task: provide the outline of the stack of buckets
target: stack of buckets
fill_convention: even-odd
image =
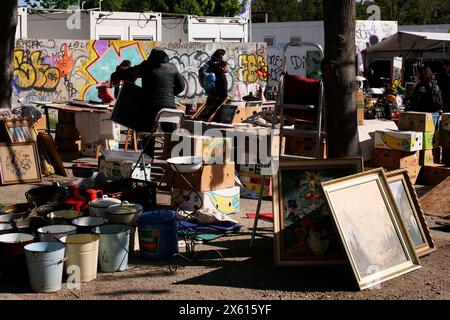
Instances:
[[[14,266],[20,260],[23,266],[28,268],[29,280],[33,291],[40,292],[54,292],[61,289],[64,268],[69,282],[88,282],[96,279],[98,266],[101,272],[113,272],[126,270],[128,263],[128,253],[131,233],[130,226],[119,224],[105,224],[91,228],[91,234],[83,233],[76,234],[77,227],[69,225],[52,225],[38,229],[39,238],[41,242],[34,242],[34,236],[21,233],[12,233],[0,235],[0,266],[3,271],[17,271]],[[169,258],[178,251],[175,212],[164,210],[157,210],[142,214],[137,220],[141,256],[146,259],[155,260],[160,260]],[[23,268],[20,275],[23,279]]]

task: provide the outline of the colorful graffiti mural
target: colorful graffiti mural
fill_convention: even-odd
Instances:
[[[185,80],[186,88],[178,97],[181,102],[205,99],[204,92],[198,80],[198,68],[207,61],[215,50],[222,48],[227,52],[226,59],[230,66],[230,71],[227,75],[230,97],[239,99],[251,92],[256,92],[258,85],[265,85],[268,79],[268,69],[266,61],[267,51],[266,45],[262,43],[189,43],[185,44],[144,41],[92,40],[84,40],[18,39],[16,43],[14,59],[14,94],[16,98],[23,98],[25,102],[48,100],[54,101],[71,99],[98,100],[96,87],[108,79],[122,60],[130,60],[133,65],[138,64],[147,58],[153,48],[157,46],[165,49],[169,56],[171,62],[175,64]]]

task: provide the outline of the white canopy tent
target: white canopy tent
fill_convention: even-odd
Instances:
[[[392,52],[396,54],[406,54],[410,52],[418,52],[422,53],[427,52],[439,52],[447,54],[450,46],[450,33],[415,32],[404,32],[399,32],[375,45],[366,49],[366,54],[385,52]]]
[[[411,32],[401,31],[382,41],[368,48],[364,52],[364,64],[366,68],[376,61],[385,60],[392,61],[394,57],[403,57],[403,65],[408,71],[404,79],[410,79],[412,72],[410,68],[416,59],[421,59],[431,61],[440,61],[450,58],[450,33],[416,32]]]

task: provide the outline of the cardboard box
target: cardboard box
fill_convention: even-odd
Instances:
[[[413,167],[409,167],[405,168],[408,172],[410,179],[413,184],[417,184],[421,182],[422,180],[422,172],[424,167],[420,166],[411,166]],[[398,168],[385,168],[385,170],[386,172],[396,170],[398,170]]]
[[[316,145],[315,138],[313,137],[288,136],[284,137],[284,155],[291,155],[308,157],[312,157],[312,158],[316,157]],[[321,144],[320,151],[322,158],[326,158],[326,151],[325,140],[323,139]]]
[[[399,130],[404,131],[419,131],[423,132],[432,131],[438,130],[439,126],[439,113],[413,112],[403,112],[399,114],[398,122],[398,126]]]
[[[397,168],[395,169],[419,166],[419,151],[408,152],[396,150],[384,149],[378,148],[374,148],[374,167]]]
[[[442,147],[442,163],[448,166],[450,166],[450,147]]]
[[[440,130],[449,131],[450,133],[450,113],[444,113],[441,115],[441,119]]]
[[[422,150],[423,144],[423,132],[407,131],[399,131],[389,130],[385,130],[377,130],[375,133],[375,148],[380,148],[397,150],[404,151],[413,151]]]
[[[270,167],[268,166],[270,165],[252,164],[242,164],[239,166],[239,170],[240,174],[245,173],[251,173],[259,175],[261,172],[261,167],[266,168]]]
[[[260,184],[262,179],[262,176],[258,174],[250,173],[246,173],[242,172],[240,173],[239,174],[239,180],[243,183],[253,183]],[[265,185],[271,185],[271,176],[265,176]]]
[[[118,180],[131,177],[131,178],[139,180],[145,180],[149,181],[151,173],[151,165],[146,163],[145,167],[145,171],[142,164],[136,167],[136,168],[131,175],[131,172],[136,163],[141,152],[110,151],[108,150],[102,150],[99,159],[99,172],[104,173],[106,177],[112,180]]]
[[[357,117],[357,125],[362,126],[360,125],[364,125],[364,108],[358,108],[356,109]]]
[[[429,149],[427,150],[423,150],[419,151],[420,153],[419,162],[421,166],[430,165],[434,164],[435,162],[435,150],[433,149]]]
[[[100,141],[92,143],[88,143],[84,141],[81,141],[81,155],[89,157],[97,157],[100,155],[100,151],[103,150],[108,150],[115,151],[119,150],[119,145],[118,141],[114,140],[100,140]]]
[[[444,130],[440,130],[439,135],[439,145],[443,147],[450,147],[450,131]]]
[[[234,187],[235,183],[235,166],[234,162],[229,162],[231,163],[222,164],[204,165],[203,170],[188,174],[184,174],[185,178],[189,181],[197,191],[205,192]],[[166,181],[168,185],[177,189],[190,190],[190,186],[184,181],[180,175],[169,166],[168,167],[166,173]]]
[[[260,183],[243,182],[244,189],[255,192],[258,196],[259,195],[260,189]],[[272,196],[272,185],[270,182],[270,185],[266,185],[266,183],[263,188],[263,196]]]
[[[62,110],[58,110],[58,123],[65,124],[71,124],[75,123],[75,112],[70,112]]]
[[[357,90],[356,95],[356,108],[359,109],[364,109],[365,105],[364,95],[363,91],[359,90]]]
[[[227,158],[227,154],[231,156],[232,138],[221,137],[201,136],[194,136],[177,133],[174,133],[176,137],[180,137],[179,141],[171,141],[172,147],[172,152],[173,156],[201,156],[206,164],[220,163],[224,163]]]
[[[77,139],[69,139],[55,138],[55,144],[57,148],[58,151],[71,152],[77,152],[81,150],[81,140]]]
[[[439,131],[431,131],[427,132],[424,132],[423,135],[423,150],[426,150],[435,148],[439,146]]]
[[[56,128],[55,137],[62,138],[67,138],[78,139],[80,138],[80,134],[75,125],[76,124],[71,124],[57,123]]]
[[[441,164],[432,164],[434,165],[424,166],[423,168],[424,174],[424,178],[427,185],[429,185],[433,186],[437,185],[447,178],[450,174],[450,167],[445,167],[445,165]]]
[[[233,187],[229,188],[206,192],[201,192],[200,195],[203,201],[201,209],[210,209],[220,220],[225,215],[240,212],[240,187]],[[181,204],[182,209],[191,211],[199,209],[200,201],[197,194],[194,192],[186,190],[175,190],[172,194],[171,201],[174,208]],[[184,202],[182,202],[182,195],[184,198]]]
[[[38,119],[38,120],[34,122],[33,126],[38,132],[42,131],[46,131],[47,129],[47,123],[46,118],[47,117],[43,116],[42,117]]]

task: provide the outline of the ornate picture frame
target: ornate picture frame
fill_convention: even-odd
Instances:
[[[406,227],[415,246],[416,252],[420,258],[437,250],[431,235],[429,228],[425,220],[423,211],[416,192],[406,169],[397,170],[386,172],[386,176],[390,187],[396,201],[397,206],[401,214]]]
[[[354,175],[322,183],[323,190],[331,211],[332,217],[343,245],[348,260],[360,289],[365,289],[417,269],[421,267],[415,248],[404,224],[383,169],[379,168]]]
[[[17,143],[0,143],[0,183],[3,185],[22,183],[28,183],[41,182],[42,179],[39,160],[36,143],[34,142],[19,142]]]

